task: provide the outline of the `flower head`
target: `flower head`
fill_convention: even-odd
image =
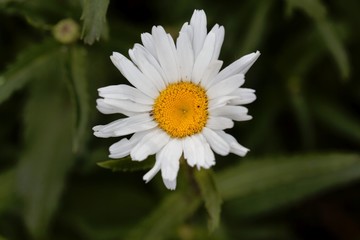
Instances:
[[[96,126],[92,129],[97,137],[120,137],[132,134],[129,138],[123,138],[110,147],[110,158],[120,158],[130,155],[133,161],[143,161],[150,155],[156,154],[156,162],[152,169],[145,174],[143,178],[148,183],[160,170],[165,186],[169,189],[175,189],[180,159],[182,155],[189,166],[200,168],[209,168],[215,164],[215,157],[213,152],[223,156],[232,153],[242,156],[246,155],[248,149],[239,144],[234,137],[224,132],[225,129],[233,128],[234,121],[243,121],[251,119],[246,108],[241,105],[253,102],[256,98],[253,89],[241,88],[244,82],[244,75],[260,55],[259,51],[246,55],[220,71],[223,62],[218,59],[224,36],[224,28],[217,24],[207,33],[206,14],[201,10],[195,10],[189,23],[184,24],[175,43],[172,37],[160,26],[154,26],[151,33],[145,33],[141,35],[142,44],[135,44],[134,48],[129,50],[131,61],[116,51],[110,58],[114,64],[133,86],[119,84],[98,89],[101,98],[97,100],[97,109],[104,114],[120,113],[126,116],[109,124]]]

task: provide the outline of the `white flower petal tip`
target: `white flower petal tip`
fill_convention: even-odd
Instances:
[[[247,60],[244,64],[244,69],[240,72],[244,74],[251,68],[251,66],[254,64],[261,54],[260,51],[256,51],[255,53],[250,53],[252,54],[246,55],[249,57],[245,59]]]
[[[224,132],[225,129],[233,128],[235,121],[244,121],[252,119],[244,105],[252,102],[256,99],[255,90],[242,87],[245,81],[245,74],[256,61],[260,55],[259,51],[247,54],[221,70],[223,63],[219,57],[225,34],[225,28],[216,23],[208,32],[206,13],[202,10],[194,10],[190,20],[181,27],[178,38],[174,40],[161,26],[154,26],[149,33],[141,33],[141,44],[136,44],[128,52],[129,58],[117,52],[111,53],[110,60],[130,84],[122,84],[103,87],[98,89],[99,98],[96,102],[96,107],[102,114],[122,114],[121,118],[108,124],[93,127],[94,135],[101,138],[122,137],[119,141],[111,145],[109,149],[109,158],[121,158],[129,156],[135,161],[142,161],[155,154],[155,164],[142,178],[147,183],[160,173],[165,187],[170,190],[175,190],[182,156],[190,167],[208,169],[216,164],[215,154],[225,156],[231,153],[241,156],[245,156],[249,150],[238,143],[233,136]]]
[[[260,55],[260,51],[256,51],[256,52],[245,55],[222,70],[218,74],[213,81],[213,84],[219,82],[232,76],[236,74],[246,74],[247,72],[256,61]]]
[[[175,190],[176,189],[176,185],[177,185],[176,179],[173,180],[163,179],[164,185],[165,185],[167,189],[171,190]]]

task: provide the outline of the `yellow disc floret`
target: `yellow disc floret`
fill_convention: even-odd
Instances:
[[[208,99],[205,90],[200,86],[190,82],[176,82],[168,85],[160,94],[156,99],[153,108],[153,116],[159,127],[169,134],[172,138],[181,138],[195,134],[200,132],[206,124],[208,117]]]

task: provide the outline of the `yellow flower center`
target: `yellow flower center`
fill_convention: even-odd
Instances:
[[[179,82],[177,83],[173,83],[167,86],[160,94],[155,101],[153,108],[153,116],[159,127],[169,134],[172,138],[181,138],[195,134],[201,131],[206,124],[208,117],[208,99],[205,91],[201,86],[188,82]]]

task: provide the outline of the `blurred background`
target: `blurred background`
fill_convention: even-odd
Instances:
[[[0,0],[0,240],[53,239],[113,240],[118,239],[220,239],[266,240],[273,239],[320,240],[345,240],[360,239],[360,75],[360,32],[360,2],[356,0],[339,1],[331,0],[263,0],[223,1],[187,0],[164,1],[128,0],[121,1],[97,0]],[[225,26],[225,39],[220,58],[227,65],[244,55],[259,50],[262,54],[247,74],[245,87],[256,89],[257,101],[247,106],[254,120],[237,123],[230,132],[245,146],[252,150],[244,159],[236,156],[217,157],[217,164],[213,170],[217,193],[222,199],[220,224],[216,227],[216,215],[198,193],[190,191],[184,172],[180,172],[178,189],[174,192],[166,190],[158,175],[151,183],[143,184],[142,175],[153,162],[147,161],[148,166],[132,164],[129,159],[122,160],[115,171],[99,167],[96,163],[108,160],[108,147],[118,139],[97,139],[92,134],[92,126],[107,123],[121,116],[99,114],[96,109],[97,88],[127,82],[112,64],[109,58],[113,50],[127,55],[127,50],[140,41],[140,34],[151,30],[152,25],[161,25],[175,37],[184,22],[189,21],[194,9],[204,9],[208,18],[208,30],[216,23]]]

